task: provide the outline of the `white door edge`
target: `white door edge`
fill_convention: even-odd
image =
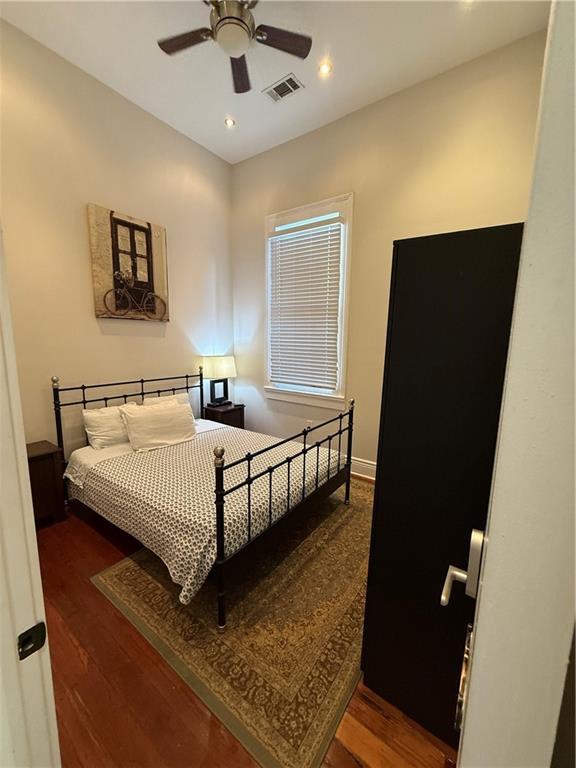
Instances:
[[[18,659],[17,638],[19,634],[45,619],[44,606],[25,445],[25,441],[16,366],[1,230],[0,231],[0,447],[0,662],[0,767],[7,768],[22,766],[29,768],[58,768],[60,759],[48,642],[43,648],[22,661]]]
[[[459,755],[461,768],[542,768],[550,764],[574,624],[574,142],[574,2],[555,2],[552,7],[541,96],[536,157],[529,215],[523,242],[485,548],[476,613],[468,696]]]

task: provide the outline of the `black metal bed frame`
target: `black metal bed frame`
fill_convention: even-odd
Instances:
[[[214,447],[216,531],[216,560],[213,567],[217,578],[217,598],[218,628],[223,631],[226,625],[225,565],[234,557],[293,512],[311,507],[329,496],[341,485],[345,485],[345,503],[349,504],[350,496],[354,404],[352,399],[347,410],[313,427],[308,427],[290,437],[282,439],[270,446],[250,453],[229,463],[225,463],[225,448]],[[201,366],[198,374],[186,374],[179,376],[131,380],[101,384],[83,385],[61,388],[58,376],[52,377],[53,400],[58,444],[64,454],[64,442],[61,409],[70,406],[84,406],[98,402],[108,407],[109,401],[122,400],[127,403],[129,398],[139,397],[143,402],[145,396],[160,396],[164,394],[199,389],[201,418],[204,410],[203,375]],[[247,487],[247,538],[245,543],[230,554],[226,554],[225,539],[225,500],[228,495],[243,488]],[[252,528],[251,486],[255,481],[268,475],[268,526],[254,535]],[[302,448],[291,455],[256,473],[252,474],[252,460],[274,449],[301,439]],[[273,495],[273,472],[286,465],[286,511],[272,519]],[[291,462],[302,456],[302,485],[299,503],[292,505]],[[86,397],[87,391],[128,385],[139,385],[139,391],[98,397]],[[225,488],[225,471],[245,465],[246,471],[245,479],[231,487]],[[315,483],[312,491],[306,491],[306,461],[310,452],[315,452]],[[328,468],[326,481],[321,483],[319,478],[320,448],[328,443]],[[337,430],[312,443],[308,441],[312,433],[337,423]],[[183,385],[145,389],[146,384],[181,380]],[[82,392],[81,399],[68,402],[62,402],[61,393]],[[336,440],[338,445],[336,466],[332,472],[332,447]],[[341,461],[343,435],[347,440],[345,462]]]

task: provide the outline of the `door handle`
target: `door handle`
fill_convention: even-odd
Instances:
[[[478,588],[481,562],[484,539],[484,532],[473,528],[471,536],[467,571],[465,571],[452,565],[449,565],[440,600],[442,606],[447,606],[450,600],[453,582],[457,581],[465,584],[465,594],[476,599]]]
[[[452,585],[455,580],[466,584],[468,575],[467,572],[452,565],[449,565],[441,596],[441,605],[444,606],[448,605],[451,595]]]

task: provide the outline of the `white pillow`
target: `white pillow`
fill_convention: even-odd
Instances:
[[[145,397],[142,404],[145,406],[160,406],[171,405],[177,403],[190,405],[189,395],[185,392],[169,396],[159,396]]]
[[[82,411],[85,430],[88,438],[89,444],[96,449],[100,449],[105,448],[122,443],[128,442],[128,435],[125,424],[121,415],[121,408],[129,410],[140,407],[135,404],[130,404],[123,406],[114,406],[95,409],[86,409]]]
[[[145,451],[190,440],[195,436],[196,431],[193,414],[190,405],[177,403],[165,408],[121,408],[122,417],[124,421],[132,448],[136,451]]]

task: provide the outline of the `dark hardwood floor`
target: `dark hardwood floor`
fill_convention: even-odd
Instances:
[[[38,536],[63,768],[153,768],[253,768],[255,761],[142,636],[90,582],[90,577],[126,556],[140,546],[133,539],[101,520],[71,514],[67,519],[39,530]],[[360,684],[350,703],[326,757],[324,768],[392,767],[444,768],[446,758],[454,758],[454,753]]]

